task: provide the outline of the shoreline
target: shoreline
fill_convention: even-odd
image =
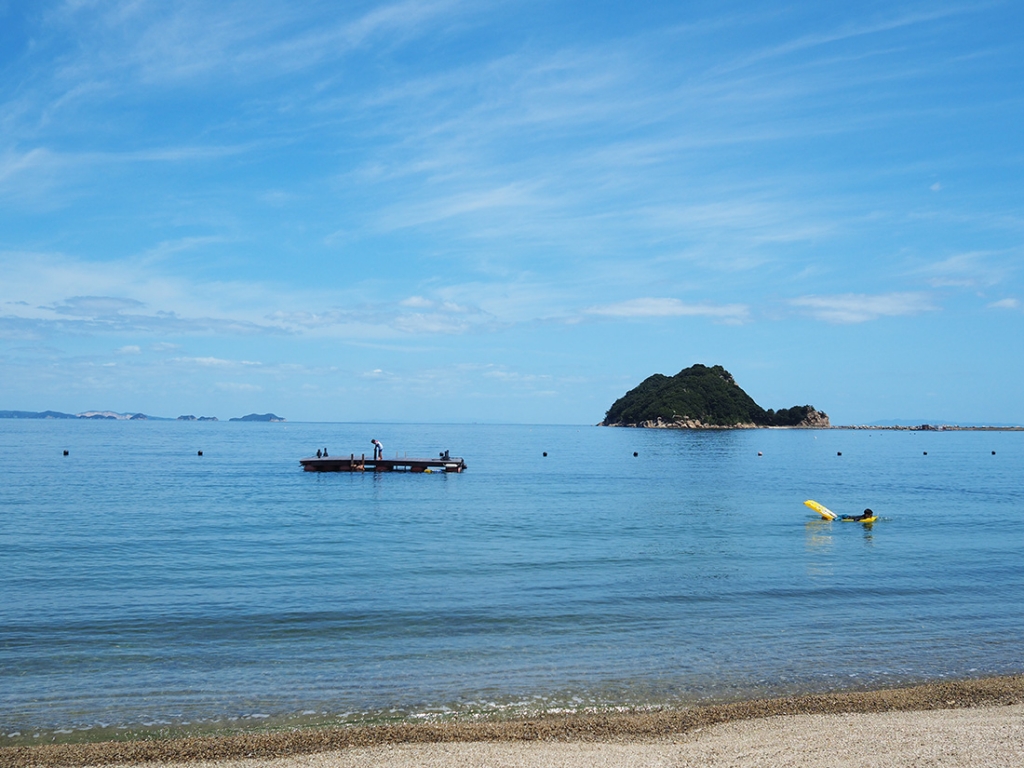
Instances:
[[[77,768],[81,766],[156,763],[175,763],[296,757],[348,750],[410,745],[543,742],[553,744],[576,743],[645,743],[725,724],[787,716],[819,716],[922,712],[1002,707],[1024,704],[1024,675],[925,683],[909,687],[793,696],[638,713],[574,714],[520,720],[424,723],[303,729],[277,732],[255,732],[218,736],[201,736],[160,740],[79,743],[0,747],[0,768]]]

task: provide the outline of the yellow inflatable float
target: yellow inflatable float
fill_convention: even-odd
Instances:
[[[830,521],[837,519],[837,515],[823,505],[813,500],[806,500],[803,504],[820,514],[825,519]]]

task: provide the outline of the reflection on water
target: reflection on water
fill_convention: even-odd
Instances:
[[[809,556],[807,562],[807,576],[817,578],[830,578],[834,576],[834,565],[830,556],[834,545],[831,522],[821,519],[815,519],[805,522],[805,547]]]
[[[872,523],[862,523],[860,524],[863,530],[863,536],[865,544],[870,546],[874,544],[873,533],[873,528],[875,523],[871,522]]]

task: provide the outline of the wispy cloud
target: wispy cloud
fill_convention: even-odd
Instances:
[[[760,65],[766,60],[776,58],[857,38],[872,36],[894,31],[976,11],[978,6],[968,4],[930,9],[926,11],[915,11],[907,12],[897,8],[885,18],[876,18],[868,21],[848,22],[828,30],[802,35],[782,43],[764,47],[731,63],[726,69]]]
[[[213,357],[179,357],[171,359],[171,362],[195,365],[206,367],[243,367],[262,366],[259,362],[243,360],[232,360]]]
[[[246,153],[265,146],[265,143],[245,143],[231,146],[173,145],[141,150],[112,150],[108,151],[56,150],[46,147],[38,147],[25,151],[9,148],[0,157],[0,199],[6,199],[20,207],[53,208],[66,205],[75,198],[75,191],[90,185],[96,173],[120,166],[125,167],[137,164],[156,164],[177,165],[185,163],[205,163]]]
[[[705,303],[689,304],[674,298],[639,298],[611,304],[591,307],[584,310],[582,314],[617,319],[672,317],[707,317],[724,322],[737,323],[745,321],[749,316],[749,308],[745,305],[740,304],[718,305]]]
[[[1009,310],[1014,310],[1019,309],[1021,305],[1020,301],[1014,298],[1007,298],[987,304],[989,308]]]
[[[969,288],[985,288],[999,284],[1009,276],[1011,268],[1003,263],[1000,257],[1005,255],[992,252],[972,251],[954,255],[921,268],[918,272],[926,277],[928,284],[934,287]]]
[[[103,296],[72,296],[57,304],[44,308],[52,310],[55,314],[97,320],[118,317],[131,310],[137,311],[144,306],[143,302],[127,298]]]
[[[59,335],[131,334],[165,336],[203,334],[249,335],[287,333],[285,329],[263,322],[251,309],[254,302],[270,300],[259,296],[259,286],[195,281],[162,273],[159,259],[150,254],[124,260],[90,263],[57,254],[25,252],[0,252],[0,265],[6,278],[0,285],[0,302],[14,299],[18,302],[1,304],[7,324],[38,335]]]
[[[907,292],[895,292],[886,294],[873,295],[859,294],[846,294],[830,296],[806,296],[791,300],[790,305],[820,320],[837,324],[850,324],[867,322],[884,317],[890,317],[914,315],[938,309],[929,295],[923,293]]]
[[[379,226],[385,230],[413,228],[470,214],[527,207],[540,208],[540,202],[525,184],[511,184],[492,189],[481,189],[454,193],[446,198],[403,205],[395,209],[382,211],[379,217]]]
[[[412,296],[397,302],[378,303],[350,308],[335,308],[318,311],[277,311],[267,316],[267,320],[277,326],[290,331],[332,335],[364,335],[376,327],[375,335],[390,332],[412,335],[446,335],[461,334],[477,329],[486,329],[495,325],[498,321],[495,317],[475,306],[443,300],[428,299],[422,296]]]
[[[38,147],[26,151],[11,147],[0,149],[0,200],[6,200],[17,204],[47,202],[45,198],[46,194],[63,183],[59,176],[63,165],[59,157],[49,149]]]
[[[66,4],[49,18],[52,23],[88,28],[92,45],[83,45],[78,57],[69,57],[62,74],[69,79],[103,79],[128,75],[148,84],[166,84],[198,79],[213,74],[243,81],[276,69],[277,73],[301,70],[343,57],[373,42],[395,42],[425,34],[439,21],[444,21],[461,3],[450,0],[407,0],[375,7],[361,13],[345,14],[343,8],[327,16],[301,8],[260,1],[208,3],[189,1],[168,6],[134,1],[109,4],[99,12],[90,4]]]
[[[0,332],[12,337],[121,334],[170,337],[195,335],[236,336],[325,336],[341,338],[380,339],[404,336],[456,335],[535,318],[530,316],[502,319],[466,299],[473,294],[487,296],[487,290],[435,286],[430,296],[422,293],[371,302],[354,300],[335,290],[316,288],[280,288],[257,282],[234,281],[230,283],[167,275],[164,270],[175,265],[172,256],[197,245],[189,239],[160,244],[131,259],[89,264],[57,254],[0,253],[0,265],[7,279],[0,286]],[[74,287],[96,292],[67,295]],[[174,344],[164,341],[159,349],[174,350]]]
[[[217,389],[231,393],[254,393],[264,391],[262,386],[246,382],[215,382],[214,385]]]

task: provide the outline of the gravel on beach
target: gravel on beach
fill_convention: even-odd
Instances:
[[[515,766],[740,765],[814,765],[868,766],[885,765],[1024,766],[1024,675],[926,684],[898,689],[808,695],[639,713],[609,714],[572,714],[525,720],[417,723],[137,741],[7,747],[0,749],[0,768],[71,767],[100,765],[191,764],[215,761],[223,768],[229,760],[238,768],[310,768],[374,764],[394,766],[461,765]]]

